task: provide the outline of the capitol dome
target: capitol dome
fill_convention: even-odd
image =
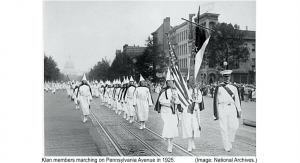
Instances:
[[[76,73],[74,64],[69,55],[69,58],[66,62],[64,66],[64,73],[67,74],[72,74]]]

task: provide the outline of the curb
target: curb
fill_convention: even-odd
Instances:
[[[248,126],[255,127],[256,127],[256,121],[246,120],[248,119],[243,119],[243,124]]]

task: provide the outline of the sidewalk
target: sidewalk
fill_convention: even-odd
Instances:
[[[84,123],[82,121],[82,115],[80,109],[76,110],[75,107],[74,102],[67,98],[65,91],[59,91],[54,94],[45,92],[44,99],[44,155],[47,156],[99,156],[95,143],[90,133],[90,129],[93,123],[90,120]]]

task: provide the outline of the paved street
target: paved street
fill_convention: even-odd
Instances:
[[[56,94],[45,92],[45,143],[45,155],[54,156],[72,156],[79,155],[94,156],[98,155],[107,156],[117,156],[118,154],[106,135],[102,131],[98,130],[99,127],[89,118],[88,122],[83,123],[80,110],[75,110],[74,102],[71,102],[67,95],[66,91],[59,90]],[[201,112],[201,121],[202,125],[201,138],[195,139],[196,149],[191,153],[198,156],[256,156],[256,128],[243,125],[243,119],[247,119],[254,121],[256,120],[256,111],[255,102],[242,102],[243,117],[240,121],[240,126],[236,135],[236,139],[231,152],[225,152],[222,145],[218,122],[213,120],[212,102],[212,98],[208,97],[204,97],[205,105],[205,110]],[[121,116],[116,114],[113,110],[101,105],[101,98],[94,98],[91,105],[91,110],[95,116],[105,127],[110,134],[119,145],[126,156],[144,155],[151,156],[151,152],[140,144],[135,137],[129,134],[129,131],[133,132],[140,138],[157,150],[161,154],[167,156],[186,156],[186,154],[175,147],[172,153],[167,153],[167,142],[146,130],[140,130],[137,123],[130,124]],[[152,106],[150,109],[149,121],[145,124],[147,128],[161,135],[163,126],[161,115],[154,111]],[[179,137],[174,139],[174,143],[187,150],[187,140],[182,138],[181,122],[179,125]],[[152,94],[155,102],[157,98],[157,93]]]
[[[45,92],[44,97],[44,147],[45,151],[44,152],[45,156],[97,156],[98,154],[97,149],[93,140],[90,133],[92,125],[92,122],[82,123],[80,111],[79,110],[75,110],[74,103],[67,98],[66,91],[62,91],[60,90],[53,94],[49,92]]]

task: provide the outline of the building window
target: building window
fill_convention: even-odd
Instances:
[[[182,55],[182,46],[180,44],[180,55]]]
[[[188,52],[188,44],[186,42],[186,55]]]
[[[181,60],[179,58],[178,65],[179,63],[179,68],[181,68]]]
[[[255,68],[255,58],[252,58],[252,68]]]
[[[241,75],[241,83],[247,84],[248,83],[247,80],[247,76],[245,75]]]
[[[255,44],[252,44],[252,48],[253,46],[252,51],[255,52]]]
[[[186,40],[188,40],[188,30],[186,30]]]
[[[238,75],[233,75],[233,81],[237,83],[240,83],[240,76]]]
[[[181,32],[178,34],[180,35],[179,39],[180,37],[179,42],[181,42],[182,36]]]
[[[187,59],[185,57],[185,68],[187,68]]]

